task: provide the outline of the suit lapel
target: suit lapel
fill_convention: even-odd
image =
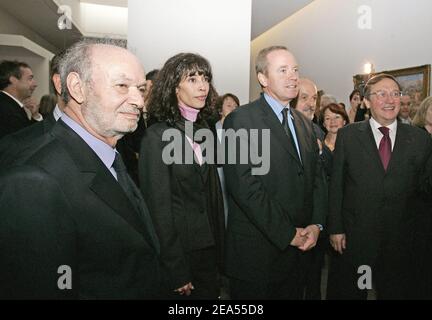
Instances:
[[[206,182],[206,175],[203,175],[204,166],[207,164],[200,165],[193,149],[189,141],[186,136],[185,132],[178,128],[181,132],[184,144],[183,149],[184,151],[182,156],[183,160],[183,163],[186,163],[186,154],[192,154],[192,159],[193,163],[191,164],[187,164],[185,165],[191,168],[192,168],[201,179],[202,183],[205,184]]]
[[[389,164],[388,163],[387,173],[391,171],[395,165],[395,164],[403,162],[404,157],[408,146],[414,142],[411,136],[407,130],[405,125],[397,123],[397,127],[396,136],[394,145]]]
[[[267,127],[271,129],[271,134],[272,138],[276,138],[276,141],[280,144],[282,148],[290,154],[299,164],[301,167],[301,163],[299,159],[298,154],[285,132],[279,120],[271,108],[265,100],[265,99],[262,95],[261,100],[261,108],[263,116],[263,120]]]
[[[136,210],[129,200],[120,186],[108,170],[101,169],[96,171],[96,173],[89,185],[89,188],[103,201],[132,226],[139,232],[143,233],[141,222],[138,218]]]
[[[81,177],[76,177],[87,184],[89,189],[101,200],[120,216],[137,231],[144,236],[146,232],[143,228],[144,221],[141,220],[135,209],[121,187],[100,159],[86,143],[76,133],[60,120],[59,120],[50,133],[56,137],[68,152],[81,172]]]
[[[301,116],[299,112],[295,109],[291,109],[292,114],[293,112],[294,120],[294,124],[296,132],[297,139],[299,144],[299,148],[302,161],[301,165],[304,165],[305,158],[306,152],[307,149],[313,150],[307,140],[308,135],[305,131],[306,127],[302,124]]]
[[[364,120],[358,127],[359,131],[357,138],[359,142],[359,145],[363,147],[370,155],[372,160],[370,163],[372,163],[376,165],[382,173],[386,173],[385,172],[374,137],[368,120]]]
[[[160,253],[160,244],[156,234],[151,216],[147,206],[141,193],[141,192],[129,176],[129,180],[132,186],[134,195],[141,209],[139,213],[140,219],[144,222],[144,226],[145,230],[144,234],[149,242],[155,248],[158,253]]]

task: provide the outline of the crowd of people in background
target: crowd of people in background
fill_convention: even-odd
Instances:
[[[362,91],[354,87],[346,106],[330,94],[323,94],[313,79],[301,78],[295,55],[282,45],[265,48],[257,55],[255,70],[262,92],[258,99],[242,105],[235,93],[216,93],[210,61],[195,53],[179,53],[168,59],[161,68],[145,73],[141,62],[117,40],[83,39],[55,57],[51,63],[50,77],[52,88],[37,104],[32,96],[37,85],[30,65],[24,62],[0,61],[0,244],[0,299],[222,299],[367,299],[372,293],[379,299],[432,299],[432,97],[425,98],[415,111],[411,98],[394,77],[386,74],[372,75]],[[256,175],[250,150],[254,144],[262,154],[266,149],[270,165],[267,174]],[[224,161],[218,158],[228,130],[249,132],[238,137],[232,146],[225,146]],[[326,294],[322,295],[322,272],[327,256],[330,261]],[[215,141],[213,153],[205,147],[209,139]],[[167,150],[178,161],[166,162]],[[203,137],[196,133],[204,129],[210,134]],[[271,138],[266,146],[265,134]]]

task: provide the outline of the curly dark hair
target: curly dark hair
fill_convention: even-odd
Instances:
[[[212,71],[209,62],[203,57],[197,54],[189,53],[180,53],[167,60],[163,67],[159,72],[158,76],[154,82],[149,98],[148,105],[148,114],[152,121],[165,121],[172,126],[176,121],[183,120],[178,106],[178,102],[176,93],[176,89],[180,83],[185,77],[197,74],[207,76],[209,83],[209,91],[204,108],[200,112],[197,119],[198,123],[207,118],[211,115],[213,106],[217,97],[217,94],[212,83]]]

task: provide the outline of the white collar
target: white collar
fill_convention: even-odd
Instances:
[[[380,127],[383,127],[383,125],[382,125],[376,121],[372,116],[370,119],[370,124],[373,129],[378,130],[379,130]],[[390,125],[384,126],[388,128],[389,128],[390,132],[392,132],[396,130],[397,126],[397,119],[395,119]]]
[[[2,90],[2,92],[9,96],[10,97],[18,103],[21,108],[25,107],[24,106],[24,104],[12,95],[11,94],[7,92]]]

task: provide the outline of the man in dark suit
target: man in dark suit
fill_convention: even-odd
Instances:
[[[40,137],[50,130],[61,116],[64,105],[61,95],[61,83],[59,71],[59,62],[63,53],[61,53],[54,56],[51,62],[50,73],[51,81],[57,97],[57,103],[52,114],[50,114],[41,121],[18,131],[7,135],[0,139],[0,170],[6,170],[15,160],[20,158],[20,154],[25,153],[29,153],[29,150],[36,151],[40,144]]]
[[[249,130],[247,134],[239,134],[235,150],[228,149],[228,159],[235,151],[237,159],[235,165],[227,159],[224,169],[229,199],[229,211],[227,229],[227,239],[226,271],[230,279],[231,298],[236,299],[300,299],[302,295],[300,278],[302,274],[304,253],[315,245],[325,220],[326,186],[318,158],[319,154],[317,140],[310,121],[297,111],[289,107],[290,101],[296,97],[298,92],[298,68],[295,58],[284,46],[274,46],[262,50],[257,57],[256,66],[257,75],[264,92],[261,98],[230,113],[225,120],[224,127],[227,131],[224,139],[229,139],[230,129],[237,131],[241,129]],[[247,147],[262,152],[263,162],[259,169]],[[240,161],[246,155],[250,161]],[[258,130],[258,135],[254,137],[253,130]]]
[[[63,115],[50,132],[45,134],[42,146],[30,156],[24,156],[7,172],[0,175],[0,298],[109,299],[140,299],[159,298],[164,285],[159,262],[159,245],[146,204],[127,173],[115,147],[117,140],[126,133],[135,130],[143,101],[140,91],[145,82],[145,73],[137,58],[125,49],[108,40],[83,40],[73,45],[67,52],[61,62],[62,97],[66,104]]]
[[[28,115],[24,107],[23,101],[30,97],[37,86],[31,69],[26,63],[14,61],[7,61],[5,60],[0,63],[0,138],[6,135],[17,131],[30,125],[36,121],[42,121],[42,116],[37,112],[38,108],[34,110],[34,114]],[[26,110],[31,114],[33,111]]]
[[[336,145],[330,186],[329,199],[330,208],[328,226],[332,247],[341,254],[332,259],[328,283],[328,299],[367,299],[368,289],[375,289],[378,299],[399,299],[408,298],[413,293],[412,266],[419,259],[414,253],[420,242],[416,227],[421,216],[430,214],[430,206],[422,213],[414,209],[422,200],[419,196],[430,190],[431,172],[432,139],[420,129],[396,122],[400,106],[401,88],[396,79],[389,75],[381,74],[371,78],[365,86],[365,102],[372,114],[372,118],[366,121],[355,123],[339,130]]]

